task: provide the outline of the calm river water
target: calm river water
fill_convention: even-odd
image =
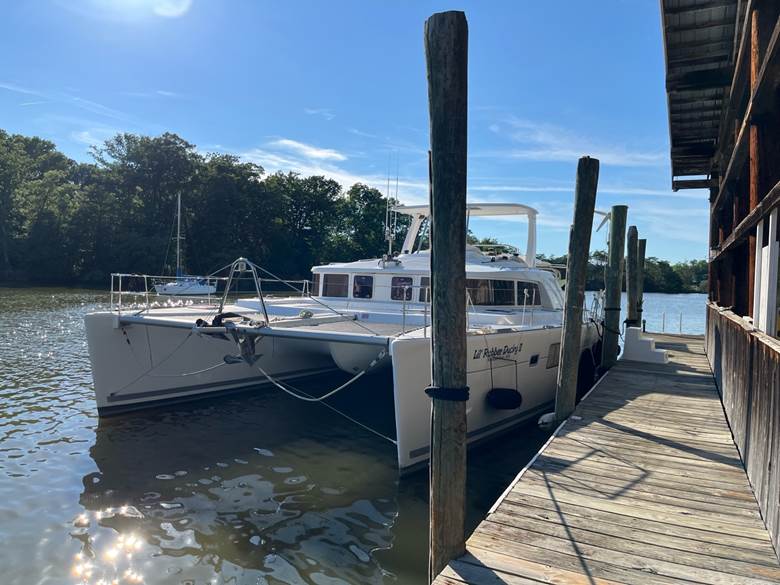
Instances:
[[[106,303],[105,293],[68,289],[0,289],[0,565],[3,585],[15,585],[112,582],[181,585],[306,583],[320,585],[379,583],[425,583],[427,535],[427,476],[424,471],[402,480],[397,476],[394,447],[321,406],[300,403],[274,390],[258,390],[169,408],[100,420],[96,417],[82,316]],[[547,437],[532,425],[469,452],[468,524],[472,529],[505,487]],[[703,297],[689,294],[672,300],[688,315],[699,315],[703,331]],[[363,391],[377,383],[367,379]]]

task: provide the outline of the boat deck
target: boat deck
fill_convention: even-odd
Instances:
[[[780,582],[780,566],[731,435],[699,336],[654,335],[658,347],[669,350],[669,364],[661,365],[620,361],[596,386],[512,484],[468,540],[466,554],[450,563],[433,583],[440,585],[462,583],[499,585],[541,583],[625,584],[672,583],[764,584]]]
[[[325,334],[346,335],[386,339],[423,328],[416,325],[349,318],[358,311],[346,311],[343,316],[337,313],[330,315],[318,315],[312,319],[301,319],[290,316],[271,321],[270,329],[264,334],[269,336],[300,337],[310,333],[313,339]],[[216,306],[187,306],[156,308],[146,312],[133,313],[128,311],[120,317],[122,323],[144,323],[150,325],[184,328],[189,329],[194,325],[197,319],[211,320],[218,312]],[[234,312],[262,320],[262,313],[249,310],[245,307],[229,305],[224,308],[224,312]]]

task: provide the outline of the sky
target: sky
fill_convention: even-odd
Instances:
[[[261,165],[268,173],[278,170],[327,175],[347,187],[358,181],[386,190],[408,204],[427,202],[428,103],[423,42],[423,21],[435,11],[465,10],[469,25],[468,198],[475,202],[521,202],[539,210],[538,251],[552,255],[566,252],[578,157],[588,154],[601,160],[597,208],[628,204],[630,221],[648,241],[647,254],[674,261],[706,257],[708,193],[699,189],[672,193],[661,25],[657,0],[566,0],[450,3],[417,1],[111,0],[38,0],[4,3],[0,31],[0,129],[50,139],[64,152],[79,161],[90,161],[89,147],[121,131],[153,135],[175,131],[203,152],[230,152]],[[512,219],[472,220],[473,232],[509,243],[524,243],[524,226]],[[605,249],[606,229],[593,234],[591,249]]]

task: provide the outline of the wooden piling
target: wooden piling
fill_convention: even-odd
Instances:
[[[555,416],[558,421],[565,420],[575,408],[578,370],[581,345],[582,319],[590,244],[599,172],[599,160],[585,156],[579,159],[577,170],[573,223],[570,230],[566,275],[566,293],[565,310],[559,362],[555,408]]]
[[[638,294],[637,309],[637,318],[639,326],[641,326],[643,322],[643,300],[645,267],[646,249],[647,239],[638,239],[638,256],[637,279],[637,290]]]
[[[431,201],[432,386],[428,393],[432,396],[430,473],[429,582],[451,561],[465,551],[466,413],[466,403],[463,396],[466,392],[466,302],[465,279],[467,131],[467,65],[468,27],[464,12],[453,11],[435,14],[426,21],[424,33],[429,97],[432,184]]]
[[[611,207],[609,244],[605,288],[605,320],[603,330],[603,339],[601,369],[605,371],[611,368],[616,362],[618,353],[618,339],[619,335],[622,280],[621,275],[625,244],[625,235],[628,206],[618,205]]]
[[[749,128],[748,198],[748,213],[753,211],[757,207],[760,196],[760,137],[759,126],[752,120]],[[754,2],[750,15],[750,87],[753,91],[757,84],[760,66],[760,35],[759,11]],[[755,267],[757,247],[756,234],[752,229],[748,236],[748,275],[747,279],[748,297],[748,303],[747,312],[749,316],[754,317],[753,310],[755,292]]]
[[[627,243],[626,281],[627,303],[627,317],[625,322],[627,327],[635,327],[639,325],[637,314],[638,302],[638,234],[636,226],[631,225],[628,230]]]

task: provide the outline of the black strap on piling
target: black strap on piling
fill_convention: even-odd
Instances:
[[[605,312],[610,311],[619,311],[622,309],[619,307],[606,307],[603,309]]]
[[[435,399],[453,401],[468,401],[469,397],[469,387],[455,388],[450,388],[435,386],[430,386],[425,389],[425,392],[430,398]]]

